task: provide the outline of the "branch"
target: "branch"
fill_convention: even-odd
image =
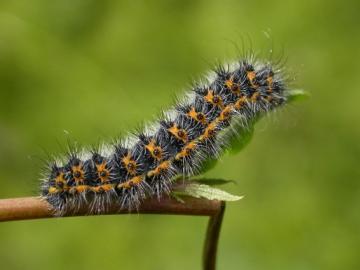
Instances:
[[[210,216],[207,231],[204,248],[203,259],[203,270],[215,270],[217,246],[222,220],[225,208],[225,202],[214,200],[209,200],[186,197],[183,204],[171,198],[165,198],[160,201],[152,198],[144,201],[141,205],[138,211],[132,213],[150,214],[179,215]],[[24,197],[26,198],[0,199],[0,221],[8,221],[34,219],[47,218],[52,218],[56,217],[52,208],[47,202],[37,197]],[[125,210],[119,210],[117,205],[113,205],[108,211],[102,214],[132,214]],[[75,214],[67,215],[70,216],[81,216],[88,215],[87,209],[81,209]]]
[[[212,216],[219,212],[221,207],[221,202],[213,200],[212,201],[208,200],[193,198],[185,198],[185,203],[180,203],[173,199],[168,198],[164,198],[160,201],[153,199],[146,199],[141,205],[138,211],[130,212],[125,209],[119,210],[117,205],[114,204],[108,211],[101,214],[129,214],[133,213],[148,214],[163,214],[184,215],[207,216]],[[4,199],[0,200],[0,221],[7,221],[46,218],[51,218],[56,217],[51,207],[46,201],[42,200],[38,197],[24,197],[26,198]],[[89,215],[87,209],[80,209],[78,213],[66,215],[69,216],[80,216]]]
[[[211,216],[210,217],[208,225],[207,230],[204,248],[203,251],[203,268],[206,270],[215,270],[216,264],[216,258],[218,242],[223,218],[225,210],[225,202],[222,202],[220,206],[220,210],[215,214]]]

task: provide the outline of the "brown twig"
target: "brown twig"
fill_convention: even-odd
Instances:
[[[216,266],[216,258],[218,242],[223,218],[225,210],[225,202],[221,202],[219,211],[210,217],[208,225],[203,253],[203,268],[207,270],[215,270]]]
[[[205,216],[210,216],[207,231],[204,248],[203,259],[203,270],[215,270],[217,246],[223,215],[224,215],[225,203],[217,200],[208,200],[189,197],[184,199],[184,203],[180,203],[174,199],[169,198],[165,198],[160,201],[153,199],[149,199],[143,202],[138,211],[133,213],[149,214],[182,215]],[[38,197],[24,197],[26,198],[4,199],[0,200],[0,221],[8,221],[34,219],[47,218],[51,218],[56,217],[51,207],[46,201],[42,200]],[[119,210],[115,205],[104,214],[129,214],[128,210]],[[67,215],[70,216],[81,216],[88,215],[87,209],[81,209],[75,214]]]

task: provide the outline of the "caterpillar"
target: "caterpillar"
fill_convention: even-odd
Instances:
[[[227,147],[230,138],[241,135],[241,131],[254,119],[286,103],[288,87],[282,70],[270,61],[261,61],[248,57],[228,65],[218,65],[203,82],[194,83],[183,99],[177,101],[171,109],[162,113],[154,125],[129,137],[109,145],[104,145],[90,151],[73,149],[61,160],[48,161],[41,186],[41,195],[52,207],[58,216],[77,211],[85,206],[90,213],[102,213],[115,203],[121,209],[136,210],[145,198],[154,196],[160,199],[171,192],[175,179],[180,176],[187,178],[200,173],[202,164],[211,158],[218,158]]]

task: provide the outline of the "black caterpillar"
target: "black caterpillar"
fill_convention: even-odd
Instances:
[[[249,59],[245,59],[229,66],[216,68],[211,78],[204,84],[195,84],[183,100],[178,102],[170,111],[166,112],[152,128],[136,135],[131,142],[116,143],[113,147],[103,147],[98,150],[87,152],[70,151],[65,163],[53,161],[49,165],[41,189],[42,196],[50,203],[59,215],[77,211],[81,208],[86,207],[90,213],[101,213],[107,210],[110,205],[118,204],[119,209],[126,208],[130,210],[138,208],[143,199],[150,196],[156,196],[160,199],[165,194],[169,194],[176,176],[190,177],[201,172],[201,165],[210,158],[218,157],[226,148],[229,138],[241,132],[242,128],[246,128],[247,124],[260,115],[280,106],[286,102],[287,87],[283,74],[270,63],[262,63]]]

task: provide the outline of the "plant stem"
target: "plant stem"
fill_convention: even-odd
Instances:
[[[215,270],[217,246],[220,230],[225,208],[225,202],[214,200],[199,199],[190,197],[186,197],[183,204],[171,198],[164,198],[160,201],[155,199],[146,199],[141,205],[138,211],[130,212],[127,209],[119,210],[117,205],[114,204],[108,211],[101,214],[129,214],[134,213],[139,214],[153,214],[176,215],[210,216],[205,242],[203,256],[203,270]],[[47,202],[37,197],[23,197],[25,198],[0,199],[0,221],[9,221],[33,219],[48,218],[52,218],[56,217],[53,210]],[[77,213],[66,216],[81,216],[88,215],[87,209],[80,209]]]
[[[208,225],[207,230],[204,248],[203,251],[203,269],[208,270],[215,270],[216,266],[216,258],[218,242],[223,218],[225,210],[225,202],[221,202],[220,208],[218,212],[211,216],[210,216]]]

